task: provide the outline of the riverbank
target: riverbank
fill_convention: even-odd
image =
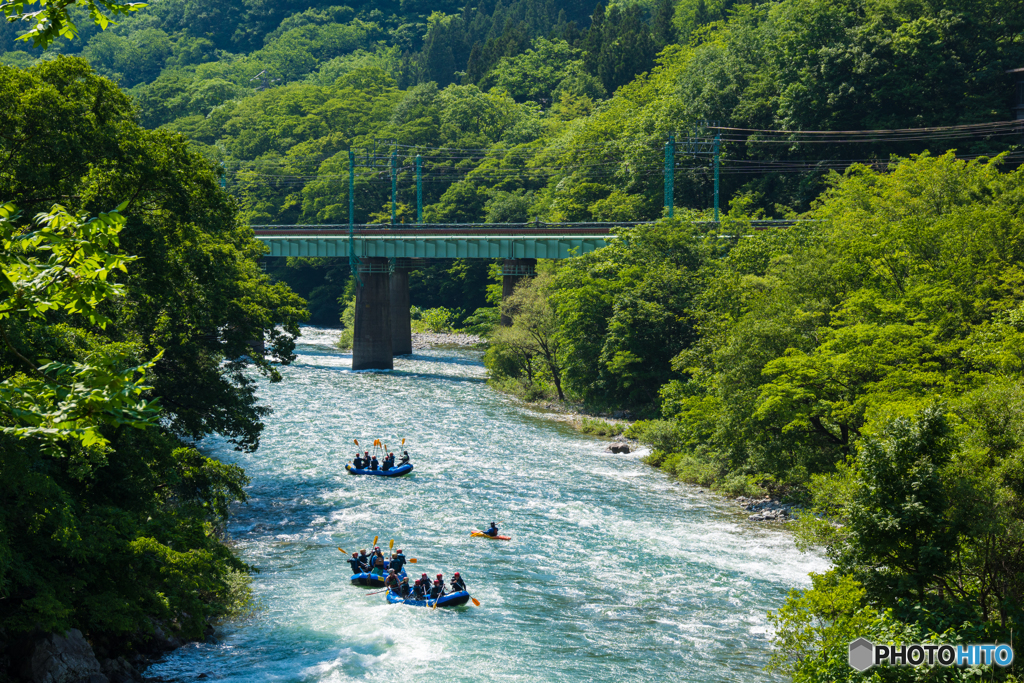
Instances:
[[[625,417],[628,413],[624,410],[611,413],[587,410],[584,405],[550,400],[529,401],[495,386],[495,389],[518,399],[527,407],[550,420],[569,424],[580,433],[610,439],[605,451],[617,454],[627,454],[649,445],[627,434],[634,423]],[[717,495],[749,513],[748,521],[787,524],[794,521],[794,513],[802,508],[766,492],[761,496],[749,491],[742,493],[723,491],[675,476],[678,482],[692,487],[699,493],[710,493]],[[643,462],[649,466],[664,471],[657,463],[644,458]]]
[[[435,347],[474,347],[484,345],[485,341],[482,337],[470,334],[450,332],[446,333],[430,332],[419,333],[413,332],[412,337],[412,349],[427,349]]]

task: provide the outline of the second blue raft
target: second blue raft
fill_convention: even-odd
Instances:
[[[470,601],[470,594],[466,591],[459,591],[445,595],[437,600],[437,607],[454,607],[464,605]],[[434,606],[435,600],[431,599],[419,600],[411,598],[404,598],[398,595],[393,592],[389,591],[386,596],[389,603],[396,604],[403,604],[415,606],[430,607]]]

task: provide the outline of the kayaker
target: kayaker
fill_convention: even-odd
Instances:
[[[498,537],[498,529],[495,523],[491,522],[489,528],[482,533],[493,538]]]
[[[455,572],[452,579],[450,583],[452,592],[458,592],[466,590],[466,585],[459,572]]]
[[[395,572],[401,572],[403,567],[406,563],[406,559],[403,553],[403,549],[398,549],[397,552],[392,555],[391,564],[389,565],[397,571]]]
[[[371,471],[378,471],[379,463],[376,455],[372,455],[370,462],[370,467]]]
[[[352,554],[352,558],[348,560],[352,570],[353,574],[359,574],[364,572],[363,564],[359,557],[358,553],[354,552]]]
[[[395,593],[401,595],[399,586],[401,585],[398,577],[394,570],[390,569],[384,584],[386,588]]]

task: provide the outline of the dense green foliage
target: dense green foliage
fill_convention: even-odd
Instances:
[[[81,53],[97,70],[131,88],[143,125],[181,132],[207,157],[224,165],[227,190],[239,200],[245,219],[257,223],[336,223],[348,221],[348,149],[357,149],[356,221],[390,221],[387,139],[399,143],[398,222],[415,220],[414,156],[423,156],[425,217],[427,221],[630,220],[661,217],[663,146],[671,134],[681,141],[709,120],[752,129],[817,130],[887,129],[990,122],[1010,119],[1014,77],[1004,72],[1024,64],[1024,22],[1018,0],[781,0],[773,2],[718,0],[657,0],[604,4],[526,0],[503,3],[352,2],[346,5],[162,0],[102,31],[81,16],[81,42],[58,41],[45,55],[16,40],[17,22],[0,28],[0,61],[23,66],[59,53]],[[724,143],[722,204],[742,197],[770,217],[808,209],[832,166],[924,151],[993,154],[1016,146],[1018,137],[976,135],[815,143],[755,134]],[[311,298],[314,321],[336,325],[345,263],[328,266],[276,268],[272,271]],[[679,154],[674,204],[703,211],[713,204],[708,158]],[[445,296],[414,286],[413,303],[474,311],[484,305],[478,285]],[[431,286],[460,277],[434,265]],[[323,276],[318,284],[303,284],[314,273]]]
[[[243,449],[256,449],[267,409],[255,400],[258,375],[280,379],[274,364],[290,362],[304,302],[261,272],[256,261],[263,250],[237,218],[235,202],[221,191],[212,165],[188,149],[181,137],[139,128],[130,99],[78,59],[61,59],[24,71],[0,66],[0,193],[27,216],[45,211],[35,223],[4,208],[0,327],[0,633],[12,638],[39,629],[81,628],[104,653],[143,648],[157,618],[188,637],[202,636],[208,618],[223,613],[239,600],[245,567],[218,538],[231,501],[245,498],[243,471],[202,455],[190,442],[218,432]],[[253,341],[265,339],[266,352],[252,350]],[[88,222],[76,216],[98,215]]]

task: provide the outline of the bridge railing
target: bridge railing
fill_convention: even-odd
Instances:
[[[346,224],[254,224],[250,226],[255,231],[347,231],[351,228],[358,234],[392,234],[453,233],[483,231],[500,231],[519,234],[535,234],[540,231],[563,230],[594,230],[606,234],[616,228],[632,227],[652,224],[656,221],[610,222],[554,222],[532,221],[519,223],[487,223],[483,222],[465,223],[384,224],[376,223]],[[751,226],[756,228],[787,227],[804,221],[785,219],[750,220]],[[695,224],[709,226],[720,225],[719,221],[695,221]]]

